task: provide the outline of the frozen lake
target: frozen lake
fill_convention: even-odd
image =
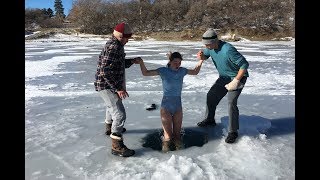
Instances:
[[[240,124],[239,137],[236,144],[228,144],[224,142],[226,134],[228,118],[226,96],[217,107],[216,118],[218,125],[214,128],[197,128],[196,123],[204,117],[206,93],[219,76],[210,58],[205,62],[197,76],[185,76],[182,97],[184,117],[183,129],[208,134],[208,142],[201,146],[190,146],[185,149],[166,153],[143,146],[143,139],[150,134],[157,132],[161,129],[159,109],[147,112],[144,108],[152,103],[159,105],[162,97],[162,84],[159,76],[148,77],[142,76],[139,65],[132,65],[126,72],[128,93],[130,97],[123,101],[127,114],[125,126],[128,130],[124,134],[124,143],[136,152],[135,156],[127,158],[118,157],[111,154],[111,138],[106,136],[104,123],[105,107],[102,100],[94,88],[93,84],[97,58],[106,40],[98,38],[86,38],[62,36],[56,38],[25,41],[25,180],[42,180],[65,179],[71,180],[148,179],[156,180],[169,179],[177,180],[196,179],[206,180],[217,179],[221,180],[250,179],[264,180],[277,179],[295,179],[295,41],[252,42],[248,41],[232,43],[247,59],[250,64],[247,83],[239,98]],[[199,42],[175,42],[147,40],[145,41],[129,41],[125,47],[126,58],[141,56],[148,69],[154,69],[161,66],[165,66],[168,60],[165,55],[168,51],[179,51],[183,56],[182,67],[193,68],[197,64],[196,53],[204,46]]]

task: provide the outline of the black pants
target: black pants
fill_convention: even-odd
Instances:
[[[238,97],[239,97],[241,93],[243,88],[234,90],[232,91],[228,91],[224,86],[230,82],[231,82],[231,78],[221,77],[219,77],[210,89],[207,94],[207,98],[206,102],[207,106],[206,118],[209,120],[214,120],[216,108],[219,103],[223,97],[227,94],[228,94],[228,106],[229,124],[228,131],[230,132],[234,132],[238,130],[239,128],[239,111],[237,105]],[[245,84],[246,82],[247,77],[243,77],[240,81],[240,83]]]

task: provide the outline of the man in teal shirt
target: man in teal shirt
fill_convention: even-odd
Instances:
[[[215,114],[216,108],[219,103],[224,96],[228,93],[228,110],[229,118],[228,135],[224,142],[229,143],[234,143],[238,136],[239,122],[239,111],[237,105],[238,98],[245,84],[246,80],[249,75],[247,70],[249,66],[249,64],[244,56],[240,53],[237,50],[233,45],[227,42],[218,39],[218,37],[214,29],[210,28],[203,34],[202,38],[202,42],[206,47],[203,52],[201,49],[197,54],[197,57],[202,60],[208,59],[210,56],[219,74],[219,77],[210,89],[207,94],[206,105],[206,116],[204,120],[196,124],[201,127],[212,126],[216,126],[215,118]]]

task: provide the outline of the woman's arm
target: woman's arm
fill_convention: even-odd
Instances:
[[[148,70],[145,65],[142,59],[139,61],[139,62],[142,74],[145,76],[154,76],[159,75],[158,71],[156,70]]]
[[[200,59],[196,65],[194,69],[188,69],[188,70],[187,74],[190,75],[197,75],[199,72],[201,68],[202,64],[204,60],[202,60]]]

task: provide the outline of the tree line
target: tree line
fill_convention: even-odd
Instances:
[[[55,12],[50,8],[45,8],[41,9],[37,8],[29,8],[25,9],[25,26],[26,30],[30,30],[42,28],[61,28],[66,17],[64,13],[64,8],[62,2],[62,0],[55,0],[54,3],[54,8]]]
[[[268,35],[281,34],[294,37],[295,21],[295,1],[291,0],[130,0],[114,0],[110,1],[100,0],[74,0],[69,14],[63,19],[71,22],[73,27],[78,28],[80,32],[95,34],[109,34],[117,23],[124,21],[132,25],[134,31],[142,33],[153,32],[181,31],[187,29],[196,30],[203,30],[210,27],[224,31],[236,31],[240,34],[247,35]],[[26,24],[33,18],[38,17],[40,26],[48,26],[49,22],[54,18],[47,16],[48,12],[43,11],[31,12],[26,9]]]

